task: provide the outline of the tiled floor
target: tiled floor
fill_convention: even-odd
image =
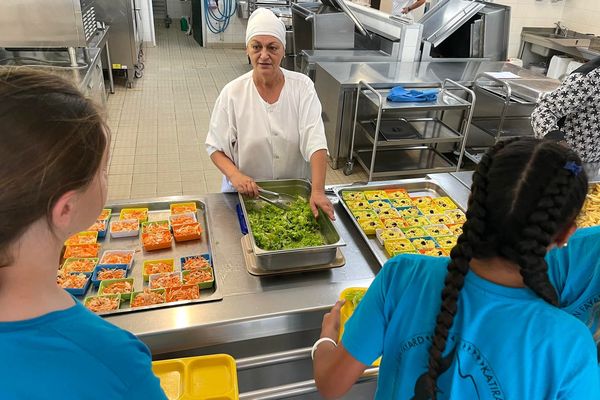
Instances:
[[[112,134],[108,197],[112,200],[177,195],[195,195],[220,191],[221,175],[204,151],[204,142],[214,101],[225,84],[250,69],[244,50],[202,48],[190,37],[175,29],[166,29],[157,25],[157,47],[146,49],[144,77],[136,80],[135,88],[129,89],[117,83],[116,93],[108,97],[108,119]],[[357,168],[352,176],[346,177],[341,170],[328,170],[327,185],[366,180],[366,174]]]

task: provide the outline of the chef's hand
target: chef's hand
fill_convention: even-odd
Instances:
[[[319,209],[321,209],[331,220],[335,220],[334,213],[334,209],[332,204],[328,198],[322,190],[313,190],[311,193],[310,202],[310,206],[314,215],[316,219],[319,214]]]
[[[337,342],[338,341],[340,326],[340,314],[341,308],[344,304],[346,300],[338,300],[330,311],[330,312],[324,315],[322,324],[322,328],[320,337],[322,338],[327,337],[332,339]]]
[[[401,13],[403,14],[406,14],[411,11],[408,7],[404,7],[401,9]]]
[[[230,181],[235,189],[239,192],[246,195],[254,198],[258,196],[259,192],[258,190],[258,186],[255,182],[251,177],[245,175],[239,171],[238,171],[230,176]]]

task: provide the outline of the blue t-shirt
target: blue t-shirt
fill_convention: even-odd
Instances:
[[[546,303],[527,288],[511,288],[495,284],[469,272],[459,298],[458,307],[442,364],[443,371],[438,380],[440,391],[438,399],[529,399],[596,399],[600,397],[600,388],[595,345],[586,326],[572,316]],[[345,327],[342,343],[351,355],[367,366],[382,355],[377,392],[377,399],[425,399],[421,376],[427,372],[428,353],[439,308],[448,259],[413,255],[402,255],[389,260],[376,278]]]
[[[151,370],[151,358],[148,348],[133,335],[105,321],[88,310],[77,301],[74,306],[64,310],[52,312],[29,320],[10,322],[0,322],[0,400],[71,399],[125,400],[141,399],[149,400],[166,399],[159,382]]]
[[[549,252],[547,256],[548,268],[550,279],[557,290],[562,308],[585,323],[589,325],[594,333],[598,323],[598,316],[593,316],[594,306],[600,303],[600,226],[578,229],[568,242],[568,246],[554,249]]]

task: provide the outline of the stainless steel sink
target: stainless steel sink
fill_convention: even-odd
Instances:
[[[542,29],[529,30],[531,31],[524,30],[523,34],[537,37],[543,41],[544,39],[554,43],[557,45],[567,47],[589,47],[594,36],[581,33],[569,30],[558,33],[554,32],[554,30],[546,29],[540,28]]]

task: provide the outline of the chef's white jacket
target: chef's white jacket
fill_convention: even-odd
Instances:
[[[223,151],[244,174],[258,180],[310,178],[310,158],[315,151],[327,148],[321,113],[321,106],[312,82],[308,77],[302,74],[282,69],[285,78],[285,82],[279,98],[275,104],[269,104],[263,100],[254,84],[251,71],[228,83],[223,89],[215,103],[205,144],[209,155],[216,151]],[[224,176],[222,190],[227,192],[235,190]]]

